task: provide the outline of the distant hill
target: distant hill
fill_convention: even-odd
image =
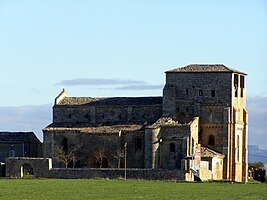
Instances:
[[[248,161],[251,162],[261,162],[265,164],[267,164],[267,150],[260,149],[258,145],[248,145]]]

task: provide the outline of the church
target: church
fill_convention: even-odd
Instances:
[[[193,64],[173,69],[165,72],[166,82],[163,91],[163,96],[155,97],[117,97],[107,98],[71,97],[64,89],[55,99],[53,110],[53,122],[43,129],[43,157],[53,157],[53,167],[65,167],[54,156],[55,149],[61,147],[65,152],[69,152],[76,148],[77,150],[70,165],[77,168],[121,168],[125,167],[130,168],[173,170],[181,170],[184,175],[184,180],[193,181],[196,174],[203,180],[219,180],[223,179],[240,182],[247,182],[247,174],[248,113],[246,109],[246,100],[245,73],[221,64]],[[199,148],[201,160],[197,167],[195,161],[196,153]]]

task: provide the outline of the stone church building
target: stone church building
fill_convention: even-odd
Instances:
[[[247,152],[248,114],[246,108],[246,100],[245,73],[219,64],[213,65],[202,65],[194,64],[166,71],[166,83],[163,90],[163,97],[118,97],[108,98],[70,97],[64,89],[55,99],[53,110],[53,123],[43,129],[44,137],[43,151],[44,157],[51,157],[56,146],[61,147],[66,152],[70,151],[78,145],[80,146],[71,165],[75,167],[104,168],[115,168],[122,167],[126,164],[128,168],[144,168],[168,170],[182,170],[185,174],[185,180],[192,180],[194,167],[193,160],[197,145],[201,144],[201,151],[200,178],[205,179],[226,179],[241,182],[247,182]],[[58,162],[54,159],[53,163],[54,167],[63,167],[62,163]],[[127,153],[126,161],[124,149]]]

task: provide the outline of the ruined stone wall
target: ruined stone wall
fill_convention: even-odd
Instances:
[[[174,126],[168,125],[162,126],[159,128],[154,128],[146,129],[146,152],[145,156],[146,167],[149,168],[176,169],[181,169],[182,165],[182,160],[189,156],[193,155],[193,147],[198,141],[198,117],[190,124],[178,125]]]
[[[23,177],[23,168],[22,166],[26,164],[30,165],[33,169],[33,173],[34,177],[46,177],[48,173],[52,166],[52,162],[51,158],[33,158],[19,157],[15,157],[13,158],[7,158],[6,161],[6,176],[12,178],[18,178]]]

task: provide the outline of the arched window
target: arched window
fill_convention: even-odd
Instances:
[[[175,153],[175,144],[174,143],[170,143],[170,151],[171,153]]]
[[[68,150],[68,139],[65,137],[63,140],[62,144],[63,146],[63,150],[66,151]]]
[[[142,149],[142,142],[141,138],[137,138],[135,142],[135,151],[138,151]]]
[[[215,137],[212,135],[210,135],[208,140],[208,144],[211,145],[215,145]]]

